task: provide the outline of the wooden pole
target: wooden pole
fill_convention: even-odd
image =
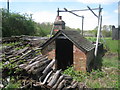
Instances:
[[[57,11],[57,16],[59,16],[59,7]]]
[[[9,0],[7,0],[7,9],[9,13]]]

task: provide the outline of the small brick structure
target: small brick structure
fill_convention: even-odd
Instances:
[[[55,59],[56,61],[55,67],[56,69],[60,69],[65,70],[67,67],[72,65],[76,71],[84,71],[82,72],[90,71],[93,67],[94,60],[95,58],[94,54],[95,46],[96,45],[92,44],[93,43],[87,40],[87,39],[80,35],[78,31],[64,30],[59,30],[56,34],[44,43],[41,47],[42,48],[41,51],[43,55],[48,55],[48,58],[51,59]]]

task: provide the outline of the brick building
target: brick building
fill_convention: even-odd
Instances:
[[[83,72],[90,71],[92,69],[95,57],[94,54],[95,45],[91,44],[93,43],[89,41],[81,35],[80,35],[78,31],[63,30],[59,30],[56,34],[47,41],[41,46],[41,51],[43,55],[48,55],[48,58],[53,59],[57,60],[56,61],[55,67],[56,69],[60,69],[64,70],[69,66],[73,65],[74,69],[78,71],[85,71]]]

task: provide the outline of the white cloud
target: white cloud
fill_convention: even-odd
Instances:
[[[93,4],[107,4],[115,2],[118,2],[120,0],[75,0],[82,3]]]
[[[118,19],[115,19],[111,16],[103,16],[103,18],[102,22],[103,20],[102,25],[115,25],[117,28],[118,24]],[[114,19],[114,20],[113,21],[113,19]]]
[[[52,22],[53,23],[55,19],[55,14],[51,12],[43,11],[45,12],[35,12],[33,15],[34,22],[35,21],[40,23],[45,22]],[[29,13],[31,13],[30,11]]]
[[[118,13],[118,10],[114,10],[115,13]]]
[[[1,3],[3,0],[0,0]]]
[[[108,12],[103,10],[102,13],[102,15],[108,15]]]
[[[33,12],[29,11],[25,13],[32,14],[34,15],[32,16],[34,20],[35,21],[40,23],[45,22],[49,22],[53,23],[56,17],[57,13],[53,12],[55,13],[46,11],[42,12],[41,11],[37,12]],[[60,16],[62,16],[62,18],[65,22],[67,27],[68,26],[72,28],[80,28],[81,30],[82,24],[82,18],[78,17],[75,16],[69,13],[60,13]],[[75,13],[81,16],[85,15],[84,16],[84,30],[90,30],[94,29],[97,25],[97,21],[98,19],[89,11],[87,12],[82,12],[82,14],[80,13]]]
[[[90,4],[107,4],[115,2],[118,2],[120,0],[9,0],[11,2],[78,2]],[[6,2],[7,0],[0,0],[0,2]]]
[[[90,30],[94,29],[97,25],[98,22],[97,21],[98,19],[89,11],[85,12],[83,12],[75,13],[81,16],[84,16],[84,30]],[[81,30],[82,26],[82,18],[78,17],[76,17],[76,16],[69,13],[61,13],[62,17],[63,15],[63,19],[66,23],[66,26],[70,26],[72,28],[80,28]]]
[[[35,13],[29,11],[26,13],[30,14],[32,13],[33,15],[34,22],[35,21],[40,23],[45,22],[49,22],[53,23],[56,17],[57,13],[53,12],[43,11],[45,12],[38,11],[40,12],[33,12]],[[93,30],[98,24],[98,19],[89,11],[85,11],[87,12],[79,12],[75,14],[77,14],[81,16],[85,15],[83,16],[85,17],[84,19],[84,30]],[[62,16],[62,18],[65,22],[67,27],[68,26],[72,28],[80,28],[81,30],[82,24],[82,19],[79,17],[77,17],[73,15],[72,14],[67,12],[68,13],[60,13],[60,16]],[[113,25],[117,26],[117,22],[115,22],[111,21],[112,16],[111,18],[111,16],[106,16],[108,15],[104,14],[108,12],[103,11],[103,25]],[[96,14],[99,14],[97,13],[99,12],[95,11]]]
[[[0,0],[0,2],[7,2],[8,0]],[[18,0],[9,0],[10,1],[8,2],[16,1],[20,1]]]
[[[72,1],[73,2],[75,0],[56,0],[58,1],[54,0],[9,0],[11,2],[71,2]],[[7,0],[6,1],[4,0],[0,0],[0,2],[6,2]]]

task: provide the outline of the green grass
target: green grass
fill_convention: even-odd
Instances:
[[[73,79],[79,82],[81,82],[87,85],[88,88],[118,88],[118,70],[114,68],[103,68],[102,71],[98,70],[93,70],[93,71],[89,73],[87,72],[88,73],[79,72],[74,70],[73,67],[70,67],[63,72],[63,73],[69,75],[73,77]]]
[[[103,57],[103,62],[102,60],[103,67],[113,67],[118,68],[118,56],[114,56],[116,57],[108,57],[110,58],[106,57]]]
[[[105,42],[104,44],[104,41],[102,39],[100,40],[104,45],[105,49],[107,45],[107,49],[111,52],[118,52],[118,40],[112,40],[112,38],[110,37],[106,37],[108,38],[104,38]],[[96,37],[85,37],[89,40],[95,42],[96,41]]]
[[[118,40],[113,40],[110,38],[106,38],[105,41],[106,39],[106,44],[108,47],[110,52],[118,52]]]
[[[118,76],[119,78],[118,71],[119,73],[118,64],[118,54],[117,56],[118,48],[118,40],[113,40],[110,38],[105,38],[106,43],[107,47],[107,48],[106,47],[104,43],[103,42],[104,48],[106,48],[107,50],[107,52],[103,58],[102,59],[102,69],[101,71],[97,70],[93,70],[92,72],[88,73],[78,72],[73,69],[73,67],[70,67],[63,72],[65,74],[69,75],[73,77],[73,79],[77,80],[78,82],[82,82],[86,84],[88,88],[116,88],[120,87],[118,83]],[[94,37],[87,37],[88,40],[93,41],[95,42],[96,40],[96,38]]]
[[[11,80],[6,87],[5,90],[10,90],[14,89],[12,90],[20,88],[21,84],[21,82],[20,81],[14,82],[14,80]]]

